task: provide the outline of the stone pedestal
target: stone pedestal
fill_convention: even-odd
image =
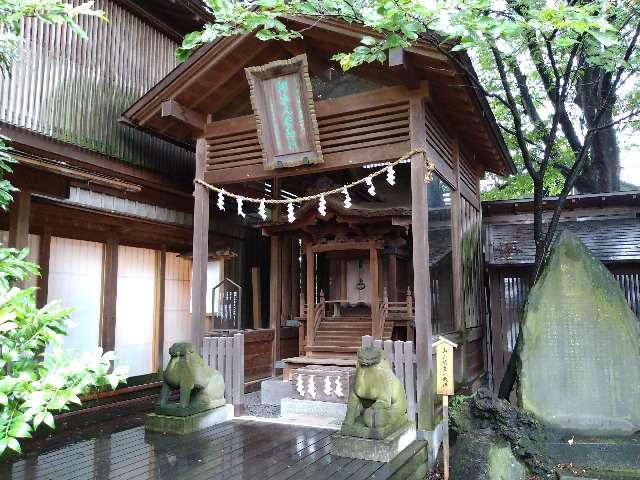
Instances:
[[[188,416],[173,416],[161,415],[154,413],[147,414],[145,421],[145,428],[147,431],[182,435],[188,434],[232,419],[234,415],[234,409],[232,404],[226,404],[222,406],[214,409]]]
[[[343,403],[326,402],[318,401],[302,400],[287,398],[283,398],[281,401],[281,416],[286,416],[292,414],[299,414],[326,417],[333,417],[341,421],[343,420],[346,414],[347,405]]]
[[[333,435],[333,454],[339,456],[381,462],[389,462],[393,459],[407,447],[416,440],[416,430],[414,424],[408,423],[404,426],[384,439],[373,439],[350,436],[337,433]]]
[[[276,379],[272,380],[266,380],[261,383],[261,405],[280,405],[281,400],[285,398],[290,398],[292,395],[292,384],[289,382],[285,382],[280,379]]]

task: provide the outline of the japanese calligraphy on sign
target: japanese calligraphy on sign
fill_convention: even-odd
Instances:
[[[256,118],[258,134],[263,152],[264,166],[267,170],[311,164],[322,163],[319,135],[310,80],[309,80],[306,55],[300,55],[291,59],[272,62],[262,66],[245,68],[250,88],[252,104]]]
[[[442,337],[432,345],[436,351],[436,365],[437,387],[436,394],[450,396],[454,395],[454,379],[453,350],[458,346],[454,343]]]

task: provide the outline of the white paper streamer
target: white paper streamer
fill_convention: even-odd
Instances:
[[[222,192],[220,191],[219,193],[218,191],[217,206],[220,211],[224,211],[225,209],[224,200],[224,196]]]
[[[346,187],[341,190],[345,197],[344,202],[344,207],[347,209],[351,207],[352,205],[351,198],[348,191]]]
[[[375,196],[376,194],[375,186],[373,184],[372,177],[367,177],[365,180],[365,182],[369,187],[367,191],[371,196]]]
[[[264,199],[262,199],[261,203],[260,201],[258,212],[262,220],[267,220],[266,208]]]
[[[295,221],[294,208],[292,203],[290,201],[287,206],[288,216],[288,221],[289,223],[293,223]]]
[[[326,201],[324,196],[323,194],[320,198],[318,207],[318,211],[322,216],[326,216]]]
[[[246,215],[243,211],[243,199],[241,198],[236,198],[237,204],[237,214],[244,218]]]
[[[389,184],[393,186],[394,184],[395,186],[395,172],[393,166],[389,165],[391,166],[387,167],[387,174],[386,179]]]

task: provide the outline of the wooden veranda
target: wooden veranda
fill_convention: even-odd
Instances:
[[[426,442],[418,442],[387,464],[335,456],[332,452],[332,430],[290,426],[272,423],[236,420],[215,426],[193,434],[179,437],[146,433],[139,420],[134,419],[127,425],[111,426],[107,424],[101,426],[101,431],[86,430],[80,435],[64,444],[52,445],[39,445],[39,450],[27,454],[19,459],[3,461],[0,465],[0,477],[6,480],[47,480],[54,479],[77,480],[125,478],[131,480],[199,479],[203,478],[233,480],[258,478],[268,480],[310,479],[361,480],[372,478],[382,480],[408,478],[405,469],[413,472],[416,460],[426,461]]]

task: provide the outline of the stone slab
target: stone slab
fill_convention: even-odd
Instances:
[[[370,439],[348,436],[337,433],[333,435],[333,454],[339,456],[381,462],[389,462],[416,440],[416,430],[414,425],[410,424],[382,440]]]
[[[523,315],[522,328],[522,341],[519,349],[520,367],[518,391],[520,404],[549,426],[566,431],[571,434],[594,436],[629,436],[640,428],[640,323],[629,307],[616,279],[599,260],[592,255],[575,234],[565,230],[560,233],[541,276],[530,292]]]
[[[161,415],[154,413],[147,414],[145,420],[145,428],[147,431],[171,434],[183,435],[198,431],[226,421],[231,420],[234,416],[234,407],[230,403],[215,409],[189,416],[181,417],[177,417]]]
[[[456,442],[456,446],[451,461],[451,479],[477,480],[497,479],[502,480],[527,480],[530,476],[525,466],[519,462],[513,454],[508,443],[498,439],[489,431],[478,430],[472,434],[459,435]]]
[[[293,398],[285,398],[281,400],[281,416],[284,416],[292,414],[299,414],[326,417],[331,417],[339,419],[341,421],[346,417],[347,405],[343,403],[326,402],[318,401],[291,399]]]
[[[583,440],[577,439],[571,445],[567,442],[547,442],[541,444],[543,452],[550,457],[554,464],[571,464],[578,467],[596,470],[634,472],[640,477],[640,441],[636,439],[603,439]]]
[[[280,405],[281,400],[285,398],[290,398],[292,395],[292,384],[289,382],[285,382],[280,379],[275,379],[271,380],[266,380],[261,383],[261,405]]]

